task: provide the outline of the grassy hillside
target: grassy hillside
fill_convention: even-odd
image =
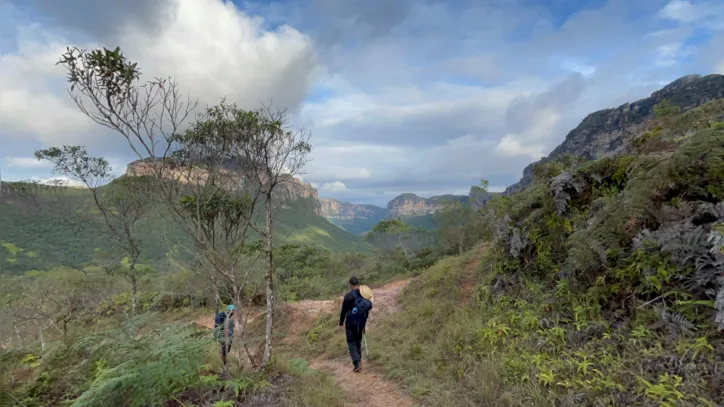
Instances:
[[[386,325],[380,356],[392,376],[405,381],[413,392],[430,405],[521,405],[554,406],[605,405],[715,406],[724,403],[724,378],[717,369],[724,361],[724,246],[724,147],[724,130],[680,131],[676,121],[655,133],[647,133],[637,140],[641,154],[591,161],[570,169],[554,162],[537,169],[538,179],[532,188],[509,198],[496,199],[486,208],[496,243],[485,261],[468,270],[463,259],[451,259],[438,264],[410,289],[404,300],[406,310]]]
[[[413,281],[402,297],[402,311],[383,322],[374,335],[373,358],[387,369],[388,376],[401,382],[424,405],[477,406],[716,406],[724,404],[724,267],[724,124],[707,120],[711,112],[718,118],[724,105],[715,103],[682,115],[671,116],[636,137],[631,154],[585,162],[568,159],[543,163],[535,169],[536,181],[529,189],[508,197],[496,197],[483,208],[482,222],[491,243],[480,261],[472,253],[444,259]],[[315,345],[317,350],[333,348],[333,321],[319,319]]]
[[[3,272],[16,274],[35,269],[46,269],[61,265],[76,266],[91,260],[95,252],[115,250],[106,229],[90,200],[90,194],[83,189],[66,188],[60,193],[45,192],[38,197],[39,208],[22,199],[5,195],[0,205],[0,266]],[[298,243],[315,246],[337,252],[368,252],[370,247],[362,239],[340,229],[321,217],[310,214],[310,202],[300,200],[290,204],[279,213],[275,226],[277,244]],[[154,213],[142,220],[137,226],[140,233],[143,248],[142,257],[148,262],[162,268],[167,264],[170,248],[184,239],[184,234],[175,228],[174,223]]]
[[[376,219],[359,219],[329,219],[329,221],[337,226],[342,229],[354,235],[361,235],[368,231],[376,225],[380,221]]]

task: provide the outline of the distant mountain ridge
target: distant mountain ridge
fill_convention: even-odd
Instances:
[[[724,75],[711,74],[706,76],[690,75],[679,78],[659,90],[652,93],[650,97],[630,103],[626,103],[618,107],[601,110],[590,114],[574,129],[569,132],[565,140],[546,157],[525,167],[522,178],[519,182],[508,187],[503,194],[508,195],[520,191],[533,183],[533,170],[536,164],[549,161],[566,154],[581,156],[590,159],[594,159],[609,155],[626,153],[630,150],[632,140],[654,117],[654,106],[666,99],[685,112],[713,100],[724,98]]]
[[[331,222],[354,234],[362,234],[371,228],[382,220],[399,218],[413,225],[428,228],[434,228],[433,216],[438,213],[449,203],[456,202],[472,206],[477,209],[497,194],[484,192],[471,188],[469,195],[455,195],[451,194],[441,195],[424,198],[412,193],[403,193],[389,201],[386,208],[368,204],[354,204],[333,199],[321,198],[321,214]]]
[[[423,198],[411,193],[404,193],[391,200],[387,205],[388,218],[392,219],[401,217],[420,216],[433,215],[441,211],[447,203],[458,202],[465,204],[469,202],[469,197],[465,195],[445,195],[435,196],[428,198]]]

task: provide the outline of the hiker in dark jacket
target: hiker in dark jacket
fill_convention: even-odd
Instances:
[[[364,334],[369,310],[372,306],[370,301],[364,299],[360,291],[360,283],[358,277],[354,276],[349,279],[350,291],[344,297],[340,317],[340,328],[344,326],[348,346],[350,354],[354,367],[353,371],[358,373],[361,369],[362,340]],[[358,312],[355,305],[360,306],[360,300],[366,301],[367,305],[363,305],[362,311]]]
[[[235,305],[229,305],[227,312],[218,313],[215,319],[215,325],[213,333],[214,338],[219,342],[220,348],[220,355],[223,363],[226,367],[227,361],[227,356],[231,349],[231,346],[234,335],[235,321],[234,322]],[[227,332],[228,334],[228,341],[227,338]]]

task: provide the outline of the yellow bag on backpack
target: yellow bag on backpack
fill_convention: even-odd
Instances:
[[[360,294],[361,294],[364,298],[368,300],[372,303],[374,302],[374,298],[372,290],[367,286],[363,285],[359,287]]]

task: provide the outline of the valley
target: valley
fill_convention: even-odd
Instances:
[[[287,127],[298,112],[265,108],[250,110],[226,99],[191,116],[175,81],[141,82],[139,68],[116,48],[89,51],[69,47],[58,64],[67,71],[70,94],[89,102],[74,107],[143,159],[130,161],[123,175],[115,176],[106,158],[90,154],[92,143],[36,149],[30,168],[44,168],[85,188],[29,180],[0,183],[0,405],[28,407],[63,406],[269,407],[418,406],[718,406],[724,404],[724,147],[724,75],[688,75],[662,86],[645,98],[588,114],[548,156],[525,167],[521,180],[501,193],[490,192],[484,170],[468,194],[425,197],[403,190],[384,207],[325,198],[299,176],[311,160],[313,138],[302,128]],[[352,371],[354,325],[339,326],[343,295],[363,284],[373,289],[362,371]],[[345,318],[364,318],[363,289]],[[344,145],[327,151],[365,151],[369,146]],[[350,170],[348,178],[367,178],[371,173]],[[337,118],[316,123],[323,129]]]

